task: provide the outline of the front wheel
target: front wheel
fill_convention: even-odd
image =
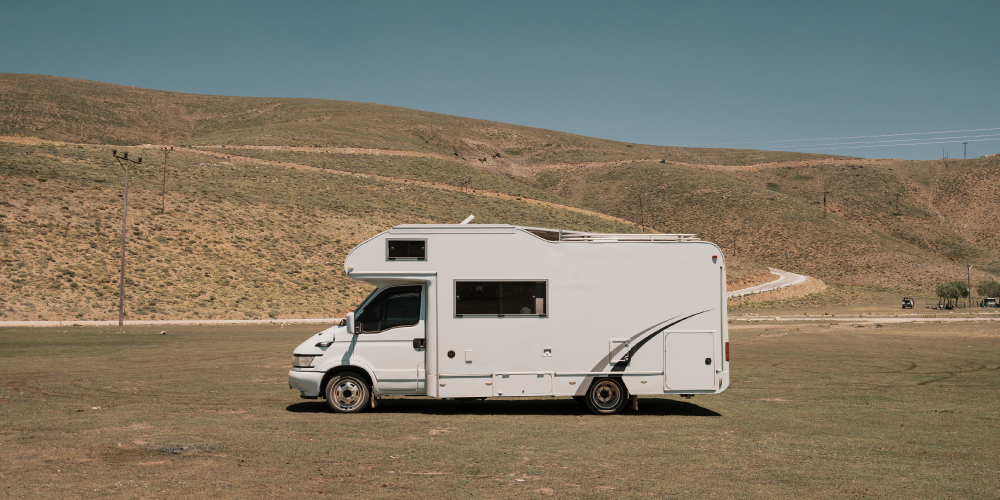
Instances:
[[[371,397],[371,390],[364,378],[356,373],[348,371],[335,376],[328,382],[325,392],[327,403],[333,411],[343,413],[355,413],[360,412],[367,408]]]
[[[622,382],[617,378],[604,377],[595,380],[588,391],[585,397],[585,402],[588,409],[594,414],[605,415],[617,414],[623,409],[628,399],[628,394]]]

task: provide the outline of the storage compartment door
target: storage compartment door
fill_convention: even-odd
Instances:
[[[688,390],[714,390],[717,361],[715,351],[715,344],[716,331],[682,331],[680,332],[668,332],[664,339],[665,345],[665,390],[669,391]]]
[[[541,373],[524,373],[506,374],[498,373],[494,375],[496,395],[501,396],[540,396],[553,394],[553,372],[543,372]]]

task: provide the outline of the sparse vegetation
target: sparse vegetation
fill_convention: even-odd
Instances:
[[[674,397],[639,398],[639,411],[608,417],[590,415],[570,398],[531,398],[461,401],[406,397],[383,398],[375,410],[358,416],[331,414],[324,402],[302,400],[286,386],[291,349],[322,326],[155,327],[118,334],[113,329],[75,328],[0,329],[0,442],[1,496],[14,498],[100,496],[141,497],[332,497],[431,498],[620,497],[775,498],[994,498],[1000,489],[1000,436],[991,429],[998,393],[995,367],[1000,366],[995,323],[853,324],[845,317],[817,321],[738,323],[731,325],[732,385],[725,393],[686,400]]]
[[[469,191],[489,191],[547,201],[562,203],[568,202],[536,187],[527,179],[506,175],[495,175],[457,162],[424,157],[333,153],[320,150],[313,152],[226,148],[226,154],[273,161],[303,164],[325,169],[370,174],[401,179],[440,183],[463,188]]]
[[[630,225],[591,215],[503,198],[483,196],[404,183],[207,158],[197,154],[175,151],[170,158],[171,177],[167,183],[168,212],[160,214],[161,171],[156,163],[132,171],[127,249],[126,316],[130,319],[252,319],[302,317],[339,317],[368,293],[366,286],[347,278],[342,269],[345,255],[358,243],[397,223],[458,222],[473,212],[479,221],[618,232],[631,230]],[[0,142],[0,185],[8,203],[1,208],[5,230],[0,233],[0,266],[13,272],[0,274],[0,290],[5,299],[0,315],[4,320],[73,319],[99,320],[116,318],[121,203],[119,182],[103,182],[122,174],[110,160],[110,147],[36,146]],[[134,155],[155,158],[152,150],[131,147]]]
[[[696,233],[720,245],[728,256],[815,276],[829,282],[840,282],[932,292],[938,283],[966,275],[964,263],[973,263],[973,279],[991,279],[1000,267],[1000,248],[995,239],[1000,232],[1000,221],[984,214],[1000,212],[1000,198],[964,195],[962,190],[949,188],[947,203],[938,192],[916,182],[894,162],[857,160],[829,163],[819,161],[745,168],[709,168],[652,162],[608,166],[551,168],[538,174],[539,184],[549,191],[601,211],[638,223],[640,214],[635,185],[643,188],[643,221],[656,231]],[[1000,159],[985,159],[954,168],[938,180],[963,178],[963,171],[992,174],[994,180],[968,181],[961,184],[968,193],[996,188],[1000,173]],[[974,225],[962,222],[970,212],[978,230],[968,230]],[[946,203],[954,217],[945,216],[940,203]],[[821,202],[828,192],[826,211]],[[924,179],[935,187],[937,181]]]
[[[173,143],[167,187],[167,214],[159,215],[159,146],[128,148],[146,159],[149,170],[137,169],[130,206],[128,314],[130,318],[250,318],[339,315],[365,292],[341,273],[343,255],[358,242],[397,223],[460,221],[473,212],[477,221],[596,231],[651,231],[693,233],[718,244],[725,253],[732,288],[769,280],[768,265],[811,275],[832,283],[932,294],[937,284],[965,276],[965,264],[972,264],[974,281],[995,280],[1000,270],[1000,197],[996,197],[1000,158],[939,162],[874,161],[778,152],[645,146],[390,107],[337,101],[197,96],[43,76],[0,74],[0,134],[21,136],[0,144],[0,265],[8,273],[0,275],[0,317],[7,319],[103,319],[117,294],[113,258],[121,211],[120,173],[106,160],[111,147],[43,141],[29,135],[94,144]],[[128,108],[126,116],[109,111]]]
[[[1000,283],[992,280],[987,280],[979,283],[976,288],[977,294],[981,297],[989,297],[996,298],[1000,297]]]

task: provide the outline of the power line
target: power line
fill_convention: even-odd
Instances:
[[[861,141],[838,143],[812,144],[800,145],[784,145],[768,146],[772,148],[781,147],[798,147],[831,146],[843,146],[865,144],[872,144],[888,146],[905,145],[913,141],[928,140],[940,140],[946,142],[952,142],[954,141],[945,141],[951,139],[958,139],[954,142],[959,142],[965,139],[970,139],[990,137],[1000,137],[1000,134],[982,134],[984,135],[964,136],[942,137],[919,139],[900,139],[877,141]],[[886,143],[884,144],[875,144],[877,143]]]
[[[954,143],[957,141],[948,140],[943,141],[924,142],[916,143],[884,144],[873,145],[853,146],[831,147],[816,148],[806,147],[800,149],[807,150],[821,150],[844,149],[869,148],[878,147],[904,146],[921,145],[933,144]],[[972,139],[964,142],[995,141],[1000,140],[1000,136],[995,138],[985,139]]]
[[[1000,126],[996,128],[991,128],[930,132],[908,133],[858,136],[851,136],[827,138],[807,139],[781,140],[757,141],[734,142],[722,143],[707,143],[690,145],[690,147],[697,146],[727,145],[746,144],[782,143],[802,142],[836,140],[866,138],[897,137],[915,135],[927,135],[953,133],[988,131],[1000,130]]]

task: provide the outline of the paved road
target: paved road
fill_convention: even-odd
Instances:
[[[255,324],[299,324],[308,323],[333,325],[339,323],[341,319],[324,318],[326,319],[290,319],[258,320],[125,320],[124,326],[184,325],[224,325]],[[77,321],[68,320],[64,321],[0,321],[0,327],[35,327],[90,326],[118,326],[118,321]]]
[[[765,284],[734,291],[726,293],[728,297],[737,297],[786,287],[798,284],[807,281],[807,276],[789,272],[773,268],[769,268],[770,272],[778,276],[775,280]]]

